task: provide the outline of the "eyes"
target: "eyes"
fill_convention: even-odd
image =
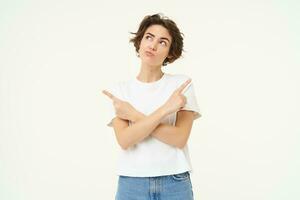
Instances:
[[[163,41],[165,40],[160,40],[162,41],[158,42],[164,46],[167,46],[167,42]],[[148,40],[152,40],[152,37],[148,35],[144,37]]]

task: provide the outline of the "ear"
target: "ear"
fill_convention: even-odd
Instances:
[[[170,59],[174,56],[168,55],[167,58]]]

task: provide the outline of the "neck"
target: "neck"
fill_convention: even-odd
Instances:
[[[136,78],[141,81],[144,82],[148,82],[146,83],[153,82],[159,80],[163,76],[164,72],[163,73],[161,69],[161,65],[159,66],[150,66],[142,63],[140,71],[137,77]]]

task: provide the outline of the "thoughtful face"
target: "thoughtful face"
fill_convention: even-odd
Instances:
[[[147,28],[141,41],[139,51],[140,58],[142,59],[142,62],[146,63],[149,65],[162,65],[163,62],[168,55],[172,40],[172,38],[166,28],[160,25],[151,25],[151,26]]]

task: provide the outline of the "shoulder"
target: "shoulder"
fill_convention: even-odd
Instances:
[[[176,74],[166,73],[168,77],[169,77],[173,79],[186,79],[190,78],[188,75],[184,74],[178,74],[180,73]]]
[[[185,74],[172,74],[168,73],[167,76],[169,81],[170,81],[176,84],[177,85],[181,84],[190,78],[191,78],[191,77]]]
[[[110,92],[117,97],[121,99],[123,99],[123,95],[122,94],[124,90],[127,86],[128,85],[128,81],[118,81],[116,82],[115,82],[109,85],[108,87],[108,91]]]
[[[120,80],[122,81],[118,81],[116,82],[111,84],[109,87],[110,88],[113,90],[118,90],[116,91],[121,90],[123,89],[121,88],[126,88],[129,84],[130,86],[131,81],[129,80]]]

